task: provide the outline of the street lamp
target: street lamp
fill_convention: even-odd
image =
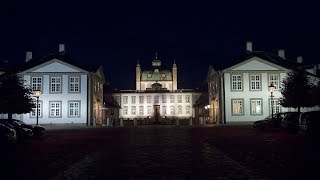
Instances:
[[[39,90],[37,90],[33,92],[34,96],[37,98],[36,109],[36,125],[38,125],[38,112],[39,98],[40,94],[41,96],[41,91]]]
[[[271,107],[272,119],[273,121],[273,108],[274,110],[273,106],[274,102],[273,104],[273,92],[275,89],[275,87],[272,82],[269,86],[269,90],[271,94]]]

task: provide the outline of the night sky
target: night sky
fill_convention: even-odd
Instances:
[[[0,5],[0,61],[8,61],[12,63],[24,62],[26,50],[32,51],[34,57],[58,51],[58,43],[65,43],[67,52],[73,59],[83,64],[102,64],[105,69],[106,78],[111,85],[119,89],[135,89],[135,68],[138,58],[142,66],[149,66],[156,52],[164,65],[171,68],[174,58],[178,67],[178,74],[179,88],[197,88],[205,78],[209,65],[213,65],[231,62],[234,57],[245,50],[245,43],[249,40],[253,42],[253,49],[276,53],[279,48],[285,49],[287,58],[296,59],[297,56],[303,56],[306,63],[320,63],[320,12],[315,2],[311,3],[306,1],[300,3],[289,1],[281,3],[277,0],[259,1],[227,1],[167,1],[163,0],[159,1],[152,0],[144,1],[115,1],[111,2],[103,0],[79,1],[56,0],[40,1],[35,1],[1,0]]]

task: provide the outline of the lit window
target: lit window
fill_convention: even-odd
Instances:
[[[144,97],[143,96],[139,96],[139,103],[142,104],[144,103]]]
[[[174,98],[175,100],[174,95],[170,95],[170,103],[174,103],[174,101],[175,103]]]
[[[61,92],[61,77],[51,77],[51,82],[50,80],[51,84],[51,92]]]
[[[178,95],[178,103],[182,103],[182,95]]]
[[[124,96],[123,98],[123,102],[124,104],[128,104],[128,96]]]
[[[143,106],[139,106],[139,115],[143,115],[144,114],[144,110]]]
[[[186,107],[186,114],[191,114],[190,107],[188,104]]]
[[[232,75],[232,90],[242,90],[242,76],[240,75]]]
[[[123,110],[123,114],[126,115],[128,115],[128,106],[124,106]]]
[[[166,95],[162,95],[162,103],[167,103],[167,96]]]
[[[154,96],[154,103],[159,103],[159,96]]]
[[[38,104],[38,117],[42,117],[42,101],[39,101]],[[33,109],[32,107],[31,116],[32,117],[36,117],[37,108],[36,105]]]
[[[173,115],[175,114],[175,108],[172,104],[172,106],[170,106],[170,114]]]
[[[69,102],[69,116],[78,117],[80,116],[80,102],[74,101],[75,102],[71,101],[73,102]]]
[[[80,90],[80,78],[78,77],[70,77],[69,86],[69,91],[72,92],[79,92]]]
[[[278,90],[279,88],[279,75],[277,74],[269,74],[269,84],[273,83],[274,87],[275,85],[275,90]]]
[[[147,96],[147,103],[151,103],[151,96]]]
[[[273,106],[273,113],[277,113],[281,112],[281,108],[280,101],[278,99],[274,99],[271,101],[270,99],[270,103],[269,103],[271,107],[269,108],[270,110],[270,115],[272,113],[271,110]]]
[[[133,104],[137,103],[136,102],[136,96],[133,96],[131,97],[132,103]]]
[[[50,117],[61,117],[61,102],[50,102],[50,113],[49,111]]]
[[[261,86],[260,88],[260,82],[261,78],[260,80],[260,75],[250,75],[250,89],[253,90],[260,90]]]
[[[262,107],[261,100],[251,100],[251,114],[262,114]]]
[[[243,113],[243,100],[232,100],[232,109],[233,115],[242,115]]]
[[[165,115],[167,114],[167,109],[166,111],[167,107],[168,106],[162,106],[162,114]]]
[[[42,77],[32,77],[32,91],[35,91],[40,90],[41,92],[42,88]]]
[[[137,107],[133,106],[131,108],[131,113],[132,115],[136,115],[136,108]]]
[[[190,95],[186,95],[185,97],[185,101],[186,103],[190,103]]]
[[[152,114],[152,111],[151,106],[147,106],[147,114],[150,115]]]
[[[178,114],[182,114],[182,106],[180,104],[178,107]]]

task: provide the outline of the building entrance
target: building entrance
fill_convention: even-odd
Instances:
[[[159,124],[160,112],[160,105],[154,105],[154,114],[155,124]]]

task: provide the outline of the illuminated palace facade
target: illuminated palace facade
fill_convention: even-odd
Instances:
[[[182,119],[194,117],[193,105],[200,96],[200,92],[195,92],[191,89],[178,89],[177,84],[177,66],[174,61],[172,66],[172,70],[164,69],[161,65],[161,61],[156,57],[152,62],[152,68],[143,71],[138,61],[136,68],[136,90],[123,90],[112,94],[120,106],[119,118],[132,120],[133,119],[151,118],[155,119],[172,118],[177,118]]]

